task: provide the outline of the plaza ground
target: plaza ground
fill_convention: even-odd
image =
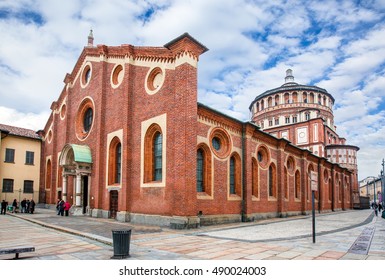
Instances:
[[[112,230],[131,230],[130,255],[126,260],[311,260],[385,260],[385,219],[375,216],[372,210],[353,210],[320,214],[316,214],[316,235],[314,244],[312,233],[312,216],[304,216],[263,220],[256,222],[231,224],[201,227],[197,229],[177,230],[155,226],[141,225],[120,222],[110,219],[95,218],[83,216],[56,216],[56,209],[38,208],[34,214],[15,213],[0,216],[0,248],[8,248],[22,246],[35,246],[35,252],[20,254],[21,259],[36,260],[110,260],[114,256]],[[0,255],[0,260],[12,259],[15,255]]]

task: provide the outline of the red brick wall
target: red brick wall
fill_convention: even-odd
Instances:
[[[53,108],[58,110],[66,98],[66,115],[63,121],[55,111],[45,127],[46,136],[52,122],[53,138],[52,143],[44,142],[42,161],[42,179],[45,175],[45,157],[52,156],[52,180],[51,195],[46,203],[56,203],[58,160],[57,156],[66,143],[88,145],[92,152],[93,163],[89,192],[94,199],[89,201],[90,208],[109,210],[109,193],[106,187],[107,135],[118,130],[123,130],[122,149],[122,164],[121,187],[119,193],[119,211],[126,211],[130,213],[151,214],[170,216],[197,216],[200,211],[204,215],[239,215],[244,214],[245,220],[251,220],[262,215],[283,216],[311,211],[311,200],[309,200],[308,171],[310,162],[316,171],[320,170],[321,189],[317,207],[323,211],[335,209],[349,208],[349,190],[344,190],[344,203],[338,202],[334,179],[331,180],[333,187],[333,203],[328,201],[328,186],[324,188],[323,177],[324,167],[329,171],[329,178],[335,178],[337,173],[341,178],[352,176],[349,172],[294,146],[285,140],[276,138],[261,131],[254,125],[241,122],[201,105],[197,105],[197,68],[187,63],[166,68],[164,83],[157,93],[150,95],[145,90],[145,80],[150,67],[124,63],[124,77],[122,84],[116,89],[112,88],[110,82],[111,74],[116,64],[107,62],[111,55],[123,63],[126,56],[146,57],[160,64],[174,62],[176,58],[183,54],[198,55],[203,49],[192,46],[193,42],[188,40],[166,48],[138,48],[127,46],[109,48],[104,46],[84,50],[71,75],[66,77],[66,82],[74,83],[69,88],[64,90]],[[142,123],[165,113],[167,117],[166,155],[167,160],[166,165],[165,187],[141,187],[141,147]],[[218,157],[211,150],[211,177],[213,188],[203,200],[196,190],[196,158],[197,148],[202,138],[207,146],[211,147],[210,133],[215,128],[221,127],[230,137],[228,155],[223,158]],[[79,106],[85,97],[92,99],[94,106],[93,126],[87,137],[80,141],[76,135],[76,121]],[[260,146],[267,147],[269,155],[269,164],[265,166],[258,165],[259,196],[257,200],[252,194],[252,159],[257,160],[257,152]],[[234,195],[229,195],[229,159],[234,152],[240,159],[240,175],[242,191]],[[73,80],[82,68],[83,60],[98,53],[105,55],[105,59],[91,62],[92,74],[90,82],[87,87],[81,88],[80,79]],[[276,168],[276,197],[272,200],[268,195],[268,167],[272,162]],[[299,200],[294,199],[296,170],[300,172],[301,196]],[[72,177],[68,177],[67,194],[74,196]],[[294,170],[288,170],[287,161],[289,154],[294,161]],[[286,187],[289,191],[289,196],[285,198]]]

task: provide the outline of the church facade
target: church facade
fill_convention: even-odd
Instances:
[[[91,32],[88,46],[84,48],[72,72],[66,75],[64,81],[65,85],[59,97],[51,106],[52,113],[42,133],[43,140],[41,168],[40,201],[49,204],[55,204],[58,198],[70,201],[73,215],[86,215],[109,218],[137,223],[154,224],[176,228],[188,228],[217,223],[247,221],[265,218],[305,214],[311,211],[311,189],[315,187],[316,207],[320,212],[341,210],[353,208],[353,198],[358,191],[355,174],[349,169],[297,146],[288,140],[265,132],[253,122],[244,122],[230,117],[197,102],[197,73],[199,57],[208,49],[186,33],[161,47],[141,47],[129,45],[114,46],[94,45]]]

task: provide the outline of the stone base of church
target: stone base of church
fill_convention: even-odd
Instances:
[[[82,207],[77,207],[75,206],[74,208],[74,206],[70,208],[70,214],[73,216],[84,216],[83,209]]]
[[[122,222],[130,222],[130,213],[126,211],[119,211],[121,212],[117,212],[116,216],[116,220]]]

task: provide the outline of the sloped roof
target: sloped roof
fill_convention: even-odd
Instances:
[[[41,140],[41,138],[37,133],[36,131],[29,129],[22,128],[8,125],[2,124],[0,124],[0,131],[3,132],[7,133],[7,134],[16,136],[29,138]]]

